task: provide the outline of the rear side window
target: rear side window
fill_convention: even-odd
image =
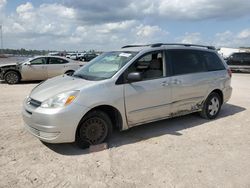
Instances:
[[[52,58],[54,57],[50,58],[49,59],[49,64],[64,64],[69,62],[63,59],[57,58]]]
[[[245,56],[245,60],[246,60],[250,61],[250,53],[246,53]]]
[[[201,58],[198,50],[185,50],[181,49],[183,50],[168,50],[167,52],[168,58],[171,62],[172,66],[172,70],[174,75],[178,75],[185,74],[202,72],[206,71],[206,67],[204,62]]]
[[[250,65],[250,53],[246,53],[245,56],[244,60],[246,65]]]
[[[200,52],[202,57],[204,60],[206,64],[208,71],[214,71],[221,70],[225,69],[225,68],[222,62],[218,56],[214,53],[210,52]]]

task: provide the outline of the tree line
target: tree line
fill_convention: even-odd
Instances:
[[[0,54],[7,54],[16,55],[29,56],[42,55],[46,55],[52,52],[57,52],[61,55],[65,55],[68,53],[65,51],[59,51],[43,50],[28,50],[23,48],[19,49],[10,49],[6,48],[8,49],[0,49]],[[83,51],[86,52],[93,53],[97,51],[94,50],[91,50],[87,51]],[[72,51],[72,52],[76,53],[73,51]]]
[[[23,48],[19,49],[1,49],[0,52],[1,54],[5,54],[20,55],[45,55],[47,54],[51,51],[47,50],[27,50]]]

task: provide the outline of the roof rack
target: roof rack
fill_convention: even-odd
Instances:
[[[217,49],[213,46],[200,45],[194,44],[187,44],[183,43],[185,44],[181,43],[155,43],[157,44],[152,44],[151,47],[159,47],[163,45],[178,45],[188,47],[201,47],[213,50]]]
[[[121,47],[124,48],[137,47],[141,47],[152,46],[152,44],[143,44],[145,45],[141,44],[143,45],[128,45]]]
[[[177,46],[177,45],[181,46],[190,47],[199,47],[206,48],[211,50],[215,50],[217,49],[213,46],[199,45],[193,44],[173,43],[154,43],[154,44],[138,45],[131,45],[123,46],[122,48],[137,47],[144,47],[148,46],[153,47],[159,47],[165,45],[173,45]]]

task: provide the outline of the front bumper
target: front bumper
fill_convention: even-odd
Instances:
[[[0,67],[0,80],[4,80],[4,72]]]
[[[66,107],[62,108],[54,109],[50,109],[38,107],[35,107],[29,104],[27,104],[25,99],[23,105],[22,114],[25,126],[29,132],[41,140],[45,142],[52,143],[66,143],[75,141],[75,136],[78,124],[85,113],[87,113],[89,109],[83,106],[73,103]]]

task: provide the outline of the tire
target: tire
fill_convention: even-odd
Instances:
[[[89,147],[90,145],[94,145],[102,143],[108,139],[112,133],[112,123],[108,115],[105,113],[101,111],[96,110],[96,111],[89,112],[81,121],[78,127],[76,135],[76,143],[79,147],[84,149],[85,148]]]
[[[13,71],[7,71],[9,72],[5,73],[4,78],[7,83],[13,85],[11,84],[15,84],[19,83],[20,79],[20,76],[17,72]]]
[[[68,71],[64,74],[71,76],[74,74],[74,71]]]
[[[222,100],[219,94],[214,92],[212,92],[207,98],[205,102],[204,103],[202,111],[200,112],[200,116],[206,119],[215,119],[218,115],[220,111],[222,103]]]

